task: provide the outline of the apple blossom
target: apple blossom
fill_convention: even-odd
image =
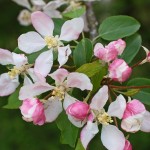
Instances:
[[[60,36],[56,35],[57,36],[53,36],[54,24],[50,17],[43,13],[43,12],[38,11],[33,13],[32,13],[31,17],[32,23],[34,27],[40,34],[39,34],[36,32],[29,32],[25,34],[22,34],[18,39],[18,45],[20,49],[26,53],[30,54],[31,53],[36,52],[40,50],[46,46],[51,50],[58,50],[58,59],[60,66],[61,66],[67,62],[68,58],[71,53],[70,47],[69,45],[65,46],[63,45],[62,41],[69,41],[76,40],[79,36],[80,34],[83,30],[84,23],[82,19],[80,18],[75,18],[71,20],[65,22],[62,27],[61,30]]]
[[[20,106],[21,114],[23,115],[23,119],[28,122],[34,121],[32,122],[36,125],[42,125],[44,124],[46,119],[45,117],[44,110],[44,106],[42,102],[39,101],[41,100],[34,98],[30,99],[26,99],[24,100],[22,105]]]
[[[130,142],[127,140],[125,142],[125,146],[123,150],[132,150],[132,146]]]
[[[41,94],[48,91],[52,91],[50,96],[49,96],[48,100],[45,101],[45,110],[46,120],[47,122],[51,122],[54,121],[61,112],[62,110],[62,102],[64,99],[64,107],[66,108],[65,104],[66,105],[75,102],[74,100],[70,100],[73,98],[67,98],[70,96],[66,93],[72,88],[78,88],[82,90],[92,90],[92,85],[89,78],[85,75],[81,73],[74,72],[70,73],[66,70],[61,68],[57,70],[48,76],[55,80],[55,85],[57,86],[52,86],[45,82],[38,82],[34,84],[28,85],[23,86],[20,91],[19,98],[19,99],[23,100],[28,98],[32,98]]]
[[[132,72],[132,70],[123,59],[117,59],[115,60],[110,64],[108,69],[109,73],[108,76],[115,81],[123,82],[127,80],[130,76]]]
[[[146,54],[146,58],[140,63],[141,65],[147,62],[150,62],[150,52],[146,47],[142,46]]]

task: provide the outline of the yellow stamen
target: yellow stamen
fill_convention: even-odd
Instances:
[[[50,48],[54,48],[58,46],[59,44],[59,42],[58,37],[48,36],[47,35],[44,39],[49,49]]]

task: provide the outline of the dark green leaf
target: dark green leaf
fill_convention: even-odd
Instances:
[[[128,63],[130,63],[134,58],[139,51],[141,46],[142,40],[140,35],[138,34],[134,34],[136,35],[131,36],[126,39],[126,45],[127,45],[122,55],[121,56],[122,60],[123,59]]]
[[[134,98],[139,100],[144,103],[148,105],[150,105],[150,88],[142,88],[138,93],[132,96]],[[136,78],[131,80],[130,80],[127,85],[130,86],[142,86],[146,85],[150,86],[150,79],[142,78]]]
[[[74,18],[82,16],[85,12],[86,11],[85,7],[81,7],[81,8],[74,9],[68,12],[64,13],[63,14],[64,17],[70,18]]]
[[[79,138],[78,141],[76,148],[74,149],[76,150],[85,150]]]
[[[140,26],[139,22],[135,19],[131,17],[127,16],[120,15],[118,16],[113,16],[109,17],[103,21],[99,28],[99,33],[101,38],[108,40],[114,40],[125,37],[129,36],[133,34],[139,30]]]
[[[18,109],[21,105],[22,103],[23,102],[18,99],[19,95],[20,87],[22,86],[19,86],[14,93],[9,96],[8,100],[8,104],[4,106],[3,107],[3,108],[12,109]]]
[[[63,112],[62,114],[61,112],[61,114],[56,121],[58,127],[61,131],[61,135],[60,140],[62,144],[68,144],[72,147],[75,147],[76,139],[77,141],[78,131],[79,129],[72,124],[68,119],[67,115]]]
[[[93,54],[93,47],[92,42],[88,39],[84,38],[86,39],[84,39],[80,42],[79,43],[73,52],[73,56],[74,62],[77,67],[79,67],[84,64],[90,62]]]
[[[53,34],[56,35],[60,35],[62,25],[64,24],[65,20],[57,18],[53,18],[55,29],[54,27],[54,31]]]

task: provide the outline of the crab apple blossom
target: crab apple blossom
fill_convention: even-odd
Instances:
[[[110,64],[108,69],[109,73],[108,76],[115,81],[123,82],[127,80],[130,76],[132,72],[132,68],[129,67],[126,62],[122,59],[117,59],[115,60]]]
[[[130,142],[127,140],[125,142],[125,146],[123,150],[132,150],[132,146]]]
[[[44,124],[46,119],[45,117],[44,110],[44,106],[42,102],[39,101],[41,100],[34,98],[30,99],[25,99],[23,102],[22,106],[20,106],[21,114],[23,115],[23,119],[28,122],[34,121],[32,122],[36,125],[42,125]]]
[[[70,104],[71,100],[70,98],[66,98],[70,96],[66,93],[73,88],[78,88],[82,90],[92,90],[93,87],[89,78],[85,75],[81,73],[74,72],[70,73],[65,69],[61,69],[63,68],[57,70],[48,76],[55,80],[55,85],[57,86],[52,86],[45,82],[41,82],[29,85],[23,86],[20,91],[19,98],[19,99],[23,100],[27,98],[32,98],[41,94],[48,91],[51,91],[51,94],[45,103],[45,110],[46,120],[47,122],[51,122],[54,121],[61,112],[62,110],[62,102],[64,99],[64,105]],[[75,102],[74,100],[73,102]]]
[[[83,30],[84,24],[83,19],[79,18],[75,18],[71,20],[66,21],[62,26],[60,36],[56,35],[56,36],[53,35],[54,25],[54,24],[50,17],[43,13],[43,12],[38,11],[33,13],[32,12],[31,17],[32,23],[34,27],[39,33],[32,31],[25,34],[22,34],[18,39],[18,47],[23,51],[28,54],[39,51],[40,50],[46,46],[51,50],[58,50],[58,59],[60,66],[61,66],[67,62],[68,58],[71,53],[70,47],[69,45],[65,46],[64,45],[62,42],[63,41],[70,41],[78,39],[78,38],[80,34]]]
[[[121,125],[122,129],[123,129],[128,132],[136,132],[140,130],[146,132],[150,132],[150,113],[147,111],[146,110],[144,105],[138,100],[135,99],[131,101],[127,103],[127,104],[123,117],[123,121],[122,119]]]
[[[8,73],[3,73],[0,77],[0,87],[1,91],[0,92],[0,96],[6,96],[14,92],[19,85],[19,75],[23,75],[24,77],[24,85],[32,83],[32,82],[28,77],[27,75],[28,73],[34,82],[41,81],[45,81],[45,78],[50,71],[51,67],[53,63],[53,59],[50,54],[51,54],[51,51],[46,51],[40,54],[35,61],[34,68],[30,68],[33,67],[33,64],[28,64],[28,60],[26,56],[23,54],[17,54],[4,49],[0,49],[0,64],[5,65],[12,65],[14,66],[10,69],[9,69]]]
[[[146,58],[140,63],[141,65],[147,62],[150,62],[150,52],[146,47],[142,46],[142,47],[144,50],[146,54]]]

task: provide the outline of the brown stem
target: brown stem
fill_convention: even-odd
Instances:
[[[121,86],[109,85],[111,88],[118,89],[139,89],[150,88],[150,85],[136,86]]]
[[[51,94],[53,93],[50,93],[45,97],[42,99],[46,100],[53,95]]]
[[[144,60],[142,60],[138,62],[132,66],[131,67],[132,69],[140,65],[140,63]]]

